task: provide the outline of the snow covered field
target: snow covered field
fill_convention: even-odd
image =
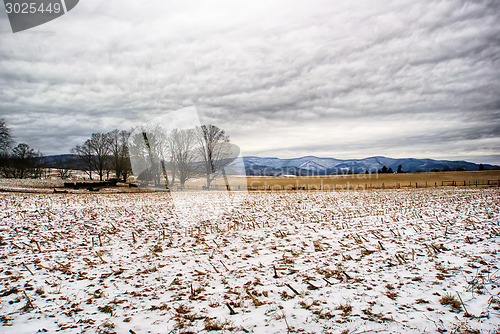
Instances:
[[[248,333],[439,333],[494,333],[500,331],[500,189],[428,189],[354,191],[323,193],[235,193],[233,205],[227,205],[227,197],[218,192],[175,194],[175,209],[169,194],[0,194],[0,317],[2,333],[64,332],[69,333],[196,333],[210,331]]]

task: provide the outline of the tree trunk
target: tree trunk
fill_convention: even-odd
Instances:
[[[169,184],[170,184],[168,176],[166,167],[164,161],[161,161],[161,168],[162,168],[161,172],[162,172],[165,179],[166,187],[166,189],[169,189]]]
[[[207,190],[211,190],[210,189],[211,180],[210,175],[207,175]]]

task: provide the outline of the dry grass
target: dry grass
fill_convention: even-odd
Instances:
[[[261,177],[257,176],[247,177],[249,187],[269,188],[277,190],[282,188],[288,189],[304,187],[306,189],[317,190],[321,188],[326,190],[345,189],[389,188],[408,187],[428,187],[441,186],[443,181],[456,181],[459,186],[463,185],[464,181],[468,184],[475,185],[476,180],[480,184],[485,183],[489,180],[500,180],[500,170],[493,170],[491,171],[480,171],[416,173],[386,174],[366,174],[344,175],[318,176],[288,177]]]
[[[346,317],[350,315],[352,311],[352,306],[350,304],[346,303],[347,304],[341,304],[336,307],[336,310],[340,310],[342,311],[342,315]]]
[[[440,300],[440,303],[443,305],[450,305],[452,310],[457,312],[461,310],[461,306],[460,301],[456,299],[453,295],[449,294],[445,294]]]

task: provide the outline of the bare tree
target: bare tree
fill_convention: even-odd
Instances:
[[[118,179],[120,179],[125,183],[131,172],[131,167],[128,142],[132,132],[124,130],[120,131],[116,129],[108,134],[110,138],[111,147],[112,163],[112,168],[115,172]]]
[[[40,164],[41,154],[28,146],[26,143],[21,143],[12,149],[11,160],[11,177],[18,178],[38,177],[41,175],[41,171]]]
[[[81,166],[90,177],[92,180],[92,172],[95,172],[99,176],[99,180],[102,181],[105,175],[109,176],[110,164],[111,141],[109,135],[104,133],[93,133],[90,139],[86,140],[84,144],[76,146],[72,151],[73,153],[77,155]]]
[[[1,175],[8,178],[11,171],[11,163],[9,155],[9,151],[11,146],[13,142],[10,130],[3,119],[0,119],[0,171]]]
[[[77,156],[75,165],[85,171],[92,181],[92,174],[94,170],[94,158],[92,146],[90,140],[88,140],[82,145],[78,145],[70,151]]]
[[[174,165],[172,172],[172,183],[174,182],[175,172],[177,172],[179,177],[180,188],[184,189],[185,182],[192,176],[195,171],[194,165],[195,154],[194,150],[195,142],[195,131],[191,129],[181,130],[175,129],[170,133],[169,139],[171,158],[171,165]]]
[[[229,162],[231,153],[228,149],[229,138],[225,133],[225,131],[213,125],[204,125],[196,128],[196,133],[203,172],[206,178],[206,187],[209,191],[211,183]]]
[[[5,121],[2,119],[0,119],[0,153],[2,153],[7,154],[8,150],[9,150],[13,143],[13,142],[10,129],[7,125]]]
[[[65,168],[58,168],[57,167],[56,172],[60,179],[64,180],[67,179],[71,176],[71,169]]]
[[[42,161],[43,157],[41,153],[29,147],[29,145],[22,143],[11,149],[14,142],[12,138],[10,129],[4,120],[0,118],[0,174],[5,177],[16,178],[40,178],[43,174]]]
[[[105,174],[109,176],[110,165],[110,161],[109,157],[111,150],[111,142],[109,134],[99,133],[93,133],[90,139],[95,161],[95,168],[96,172],[99,176],[100,181],[104,181],[103,180]]]
[[[165,158],[169,156],[169,145],[165,130],[159,125],[154,126],[143,126],[134,130],[130,140],[130,156],[133,161],[133,169],[139,174],[137,178],[147,181],[154,181],[155,187],[161,186],[161,177],[164,177],[167,190],[171,182],[167,173],[168,162]]]

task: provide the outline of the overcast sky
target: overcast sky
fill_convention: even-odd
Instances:
[[[64,16],[36,28],[13,34],[2,4],[0,16],[0,116],[6,120],[18,142],[25,142],[46,154],[67,153],[95,132],[129,128],[173,110],[195,105],[204,123],[213,123],[227,130],[244,155],[295,157],[307,155],[342,158],[362,158],[375,155],[462,160],[500,164],[500,1],[422,1],[408,0],[386,1],[293,0],[239,1],[166,1],[80,0],[79,4]]]

